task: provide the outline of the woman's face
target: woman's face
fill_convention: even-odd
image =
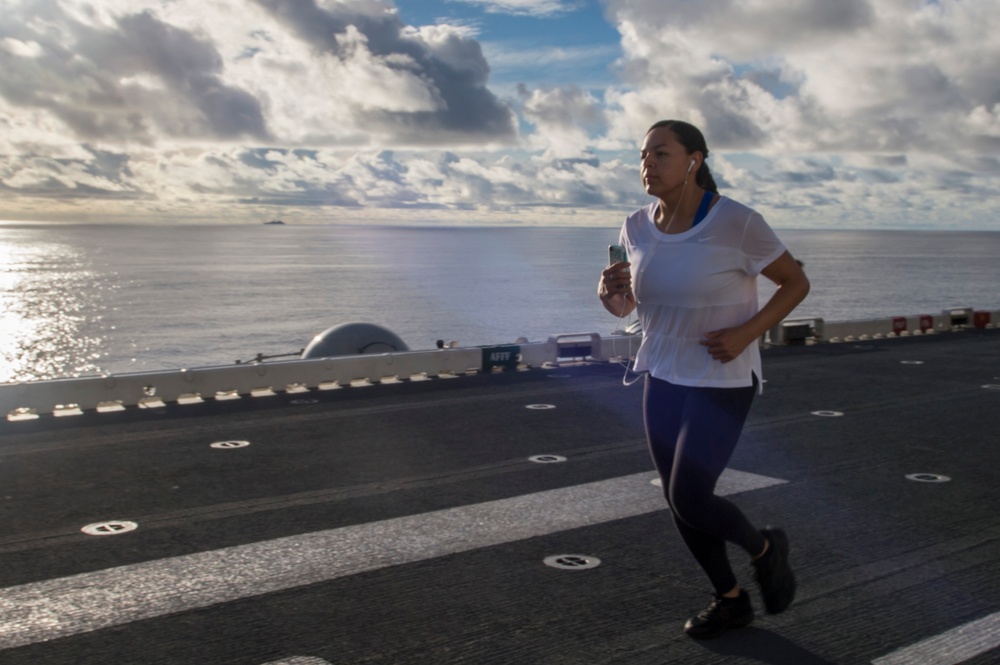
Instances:
[[[689,175],[693,176],[697,169],[691,166],[691,161],[696,158],[687,151],[669,127],[660,127],[651,131],[646,135],[641,148],[641,177],[647,193],[653,196],[661,197],[671,190],[681,186]]]

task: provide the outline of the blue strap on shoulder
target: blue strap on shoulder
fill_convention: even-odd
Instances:
[[[692,224],[692,228],[702,221],[707,216],[711,202],[714,197],[714,193],[709,191],[705,191],[698,209]]]

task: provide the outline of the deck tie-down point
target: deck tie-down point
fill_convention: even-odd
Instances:
[[[951,481],[950,477],[939,474],[929,473],[916,473],[905,475],[906,479],[917,482],[928,483],[942,483]]]
[[[566,457],[558,455],[543,454],[529,457],[529,461],[537,463],[558,463],[567,461]]]
[[[543,561],[545,565],[562,570],[584,570],[594,568],[600,565],[601,561],[596,557],[578,554],[563,554],[546,557]]]
[[[88,535],[99,536],[116,535],[134,530],[138,528],[138,524],[134,522],[125,520],[110,520],[103,522],[95,523],[87,525],[81,528],[82,532]]]
[[[234,449],[246,447],[250,445],[249,441],[241,440],[230,440],[211,443],[209,447],[216,449]]]

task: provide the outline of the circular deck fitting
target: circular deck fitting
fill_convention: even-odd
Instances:
[[[820,410],[811,412],[812,415],[823,417],[840,417],[844,415],[843,412],[828,410]]]
[[[103,522],[89,524],[81,528],[82,532],[88,535],[99,536],[116,535],[134,530],[138,528],[138,524],[134,522],[123,520],[112,520]]]
[[[547,404],[531,404],[526,406],[527,409],[534,410],[549,410],[557,408],[555,405]]]
[[[536,455],[528,458],[531,462],[547,464],[548,463],[559,463],[568,461],[566,457],[558,455],[548,455],[544,454],[542,455]]]
[[[899,364],[908,365],[923,365],[925,361],[915,360],[904,360],[899,362],[901,363]]]
[[[982,388],[988,390],[1000,390],[1000,384],[986,384],[982,386]]]
[[[563,554],[546,557],[543,561],[545,565],[562,570],[583,570],[595,568],[600,565],[601,561],[597,558],[589,555],[571,554]]]
[[[211,448],[220,449],[233,449],[246,447],[250,445],[249,441],[241,440],[231,440],[229,441],[225,441],[215,442],[209,445]]]
[[[930,473],[918,473],[914,474],[909,474],[905,476],[908,480],[925,483],[942,483],[951,481],[950,477],[938,474]]]
[[[290,404],[299,405],[308,405],[320,403],[318,399],[306,398],[300,398],[298,399],[294,399],[290,400]]]

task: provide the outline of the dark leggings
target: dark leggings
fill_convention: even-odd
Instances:
[[[728,592],[738,585],[726,552],[726,541],[739,545],[752,556],[759,554],[765,546],[765,539],[734,504],[714,494],[715,485],[730,459],[740,436],[756,390],[756,376],[754,386],[742,388],[708,388],[679,386],[647,375],[644,396],[644,419],[650,452],[663,483],[665,497],[672,510],[676,527],[685,543],[707,575],[719,596]]]

